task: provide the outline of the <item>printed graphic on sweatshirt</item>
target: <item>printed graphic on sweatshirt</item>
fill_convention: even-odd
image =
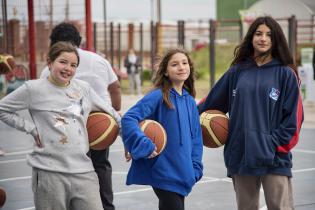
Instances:
[[[269,97],[274,100],[277,101],[279,97],[280,93],[281,92],[277,89],[276,88],[272,88],[272,89],[269,94]]]
[[[55,123],[54,127],[58,127],[63,126],[67,124],[69,124],[67,120],[63,117],[59,116],[55,116],[56,123]]]
[[[64,111],[67,111],[71,113],[76,116],[84,115],[84,111],[82,107],[83,102],[83,98],[80,93],[79,91],[74,91],[70,93],[66,93],[66,94],[71,100],[71,105],[67,107]]]
[[[65,136],[62,136],[60,140],[59,141],[60,143],[64,145],[65,144],[69,143],[68,140],[69,139]]]

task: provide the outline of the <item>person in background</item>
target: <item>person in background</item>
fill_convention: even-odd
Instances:
[[[134,49],[129,49],[128,54],[124,61],[124,66],[126,67],[128,76],[130,92],[130,94],[134,94],[135,88],[137,93],[139,95],[143,94],[142,93],[141,88],[141,66],[139,57],[136,55]]]
[[[199,116],[195,99],[194,75],[195,71],[191,60],[186,51],[179,49],[170,49],[161,60],[154,81],[154,89],[146,95],[135,105],[126,112],[122,119],[122,136],[125,147],[132,157],[132,162],[127,177],[127,185],[133,184],[150,185],[155,193],[159,200],[159,210],[185,210],[184,200],[191,190],[197,181],[201,179],[203,172],[202,156],[203,148]],[[163,151],[157,156],[156,147],[148,137],[139,129],[139,122],[145,119],[150,119],[159,122],[165,129],[167,137],[167,143]]]
[[[70,23],[59,23],[52,31],[50,37],[51,45],[52,45],[59,41],[66,41],[71,43],[76,46],[80,57],[80,65],[78,66],[75,78],[82,80],[90,84],[94,90],[103,100],[112,105],[113,108],[118,112],[121,108],[121,95],[120,84],[109,62],[94,52],[87,51],[79,48],[81,41],[81,37],[76,27]],[[91,158],[96,172],[99,178],[100,189],[100,193],[104,209],[105,210],[114,210],[115,208],[113,202],[112,177],[112,168],[108,159],[109,155],[109,148],[98,151],[90,149],[89,154]],[[47,66],[42,72],[40,78],[47,78],[49,71]]]
[[[215,109],[230,114],[228,138],[224,148],[224,158],[228,176],[232,178],[234,188],[236,195],[238,210],[258,210],[260,189],[262,184],[267,208],[271,210],[294,210],[291,179],[292,175],[292,155],[291,150],[298,142],[299,134],[303,120],[303,109],[299,86],[299,77],[291,55],[283,32],[279,24],[272,17],[264,16],[256,19],[251,25],[243,41],[235,50],[234,58],[230,68],[215,85],[208,95],[205,101],[199,104],[200,113],[210,109]]]
[[[50,72],[49,77],[35,80],[29,80],[20,87],[0,100],[0,120],[9,125],[19,130],[30,134],[34,137],[35,143],[32,153],[28,155],[27,160],[29,165],[33,168],[32,175],[32,187],[34,194],[34,200],[35,208],[39,210],[48,209],[69,210],[86,210],[88,209],[99,210],[103,209],[100,197],[98,179],[93,167],[92,160],[86,155],[89,149],[87,129],[86,128],[87,119],[91,111],[101,111],[112,115],[120,127],[120,115],[107,103],[98,96],[88,83],[73,78],[80,60],[79,55],[75,47],[70,42],[58,42],[50,47],[47,61]],[[21,110],[28,110],[32,117],[31,120],[25,119],[16,112]]]

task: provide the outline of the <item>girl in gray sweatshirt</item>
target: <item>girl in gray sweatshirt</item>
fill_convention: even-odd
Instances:
[[[91,160],[86,154],[89,149],[89,145],[86,124],[88,116],[91,111],[103,111],[113,116],[120,127],[120,115],[107,103],[100,98],[87,83],[76,79],[72,79],[79,63],[79,56],[75,48],[70,43],[64,42],[58,42],[51,47],[48,57],[48,64],[50,71],[50,75],[46,78],[28,81],[16,90],[0,100],[0,120],[17,129],[32,135],[35,141],[33,151],[27,157],[28,164],[33,168],[32,185],[34,196],[35,209],[56,209],[61,210],[72,209],[81,210],[92,209],[94,210],[103,209],[100,198],[98,179],[93,167]],[[29,110],[32,120],[28,120],[18,115],[17,110]]]

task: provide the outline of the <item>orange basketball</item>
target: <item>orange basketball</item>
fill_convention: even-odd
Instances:
[[[6,199],[6,193],[4,189],[0,187],[0,208],[2,208],[5,203]]]
[[[228,126],[229,120],[227,116],[222,112],[218,110],[207,110],[200,115],[200,121],[202,130],[203,142],[204,146],[212,148],[216,148],[221,146],[225,144],[227,140],[228,134]]]
[[[5,74],[11,71],[12,71],[15,66],[15,61],[13,57],[14,56],[8,55],[0,55],[0,74]]]
[[[167,136],[165,130],[161,124],[153,120],[149,120],[147,119],[140,122],[139,125],[141,129],[149,139],[151,139],[154,144],[156,145],[157,149],[157,153],[160,154],[164,149],[166,145],[167,141]]]
[[[118,135],[119,131],[119,127],[117,123],[114,119],[113,117],[106,113],[102,112],[94,112],[89,115],[87,122],[87,127],[90,149],[97,150],[103,150],[109,147],[116,139]]]

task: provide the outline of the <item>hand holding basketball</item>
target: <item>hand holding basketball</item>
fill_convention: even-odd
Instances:
[[[228,135],[228,126],[229,120],[227,116],[222,112],[218,110],[207,110],[200,115],[200,121],[202,130],[203,142],[204,146],[212,148],[220,147],[226,143]]]

